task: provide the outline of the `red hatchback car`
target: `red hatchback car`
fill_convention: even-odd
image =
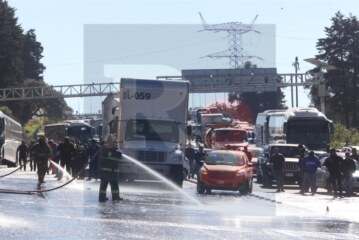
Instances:
[[[210,153],[207,157],[204,164],[200,169],[198,174],[197,189],[198,194],[211,193],[211,189],[239,191],[242,194],[247,194],[252,192],[253,174],[253,164],[249,162],[247,157],[245,153],[241,151],[233,150],[215,150]]]

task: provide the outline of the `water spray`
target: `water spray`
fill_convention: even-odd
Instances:
[[[169,180],[165,177],[139,161],[127,155],[122,153],[122,157],[123,157],[140,167],[145,170],[152,175],[158,179],[164,182],[171,187],[182,194],[187,198],[198,205],[198,206],[202,206],[202,203],[200,202],[195,198],[184,191],[178,186],[176,184]]]
[[[190,200],[199,206],[202,206],[202,203],[200,202],[195,198],[184,191],[178,186],[174,183],[162,175],[147,166],[135,159],[127,155],[122,153],[122,157],[126,158],[126,159],[140,167],[148,172],[158,179],[164,182],[169,186],[183,195],[188,199]],[[78,177],[87,167],[99,154],[100,152],[100,148],[90,159],[78,173],[73,178],[61,185],[50,189],[27,190],[2,189],[0,189],[0,193],[17,194],[36,194],[40,193],[53,191],[61,188],[64,187],[72,182],[78,178]],[[51,161],[58,169],[60,168],[62,169],[59,165]],[[18,170],[17,168],[16,171]]]

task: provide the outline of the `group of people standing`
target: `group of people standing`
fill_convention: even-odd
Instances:
[[[80,179],[84,179],[85,175],[85,171],[81,171],[86,164],[90,159],[92,160],[90,164],[88,179],[89,181],[93,178],[98,179],[98,153],[95,157],[96,152],[99,150],[99,146],[95,140],[91,140],[88,144],[84,145],[77,141],[71,142],[69,138],[65,137],[62,143],[57,144],[52,140],[47,141],[46,136],[39,136],[38,142],[31,142],[29,146],[27,146],[24,140],[18,147],[16,153],[16,158],[18,161],[20,166],[20,170],[24,169],[26,171],[27,160],[29,157],[30,167],[30,171],[37,169],[38,175],[38,180],[40,184],[45,182],[44,179],[46,172],[48,175],[51,171],[59,181],[63,176],[63,171],[60,170],[59,166],[74,177],[76,176]]]
[[[72,177],[77,177],[80,179],[84,179],[84,167],[90,160],[89,167],[88,180],[100,178],[99,201],[104,203],[107,199],[106,194],[107,185],[111,184],[112,200],[117,201],[123,200],[122,199],[119,194],[119,187],[118,183],[119,173],[119,159],[123,156],[117,149],[116,142],[114,139],[103,142],[101,147],[93,138],[85,146],[76,141],[73,143],[67,137],[58,145],[51,140],[48,143],[45,136],[40,136],[37,143],[32,144],[30,147],[27,147],[24,141],[19,146],[16,153],[16,156],[20,164],[20,169],[24,168],[25,172],[26,170],[27,159],[29,155],[31,161],[34,161],[34,169],[36,170],[37,165],[38,183],[39,185],[46,182],[44,180],[46,174],[51,169],[52,173],[60,180],[63,178],[63,172],[57,166],[61,165],[61,168],[72,174]],[[31,163],[31,171],[33,167]]]
[[[333,197],[343,197],[343,190],[345,191],[345,195],[349,197],[353,195],[353,175],[356,170],[356,161],[359,161],[359,157],[355,148],[352,149],[352,152],[345,152],[344,160],[342,157],[338,156],[336,150],[333,148],[329,150],[329,156],[325,160],[323,164],[326,168],[329,174],[328,185],[329,189],[328,190],[333,192]],[[300,192],[303,196],[307,192],[309,192],[309,186],[312,195],[315,195],[317,189],[316,184],[316,175],[317,169],[322,166],[319,158],[315,155],[314,151],[310,151],[308,155],[306,150],[301,143],[298,147],[299,153],[300,183]],[[281,153],[280,155],[278,148],[275,148],[274,153],[270,159],[277,185],[277,192],[284,192],[283,183],[284,177],[283,170],[285,159]]]
[[[22,141],[20,145],[18,147],[16,153],[16,161],[18,161],[20,166],[20,170],[24,169],[25,172],[26,170],[28,156],[30,156],[30,171],[36,171],[36,168],[37,166],[35,162],[31,156],[31,152],[29,151],[31,148],[35,143],[34,141],[31,141],[28,147],[25,142],[26,141]]]
[[[359,160],[356,149],[352,148],[352,153],[346,151],[344,159],[337,155],[335,149],[330,149],[330,156],[325,160],[324,165],[327,169],[329,173],[329,180],[333,191],[334,197],[338,197],[338,190],[339,192],[339,197],[343,197],[343,186],[344,184],[345,195],[349,197],[353,195],[353,175],[356,170],[356,166],[355,161]]]

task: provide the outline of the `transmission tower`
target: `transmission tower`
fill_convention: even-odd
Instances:
[[[249,32],[254,32],[259,33],[259,31],[253,29],[254,23],[258,16],[257,14],[250,24],[246,24],[239,22],[231,22],[219,24],[207,24],[203,17],[201,13],[199,13],[201,18],[204,30],[217,32],[221,32],[225,31],[228,35],[229,46],[228,50],[226,50],[205,56],[212,58],[229,58],[229,63],[232,68],[239,68],[241,63],[243,67],[244,61],[252,58],[256,58],[261,59],[261,58],[254,56],[246,55],[242,45],[242,35]]]

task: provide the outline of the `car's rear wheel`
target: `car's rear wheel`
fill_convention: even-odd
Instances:
[[[206,189],[204,184],[200,181],[198,179],[197,184],[197,193],[202,194],[204,194]]]

